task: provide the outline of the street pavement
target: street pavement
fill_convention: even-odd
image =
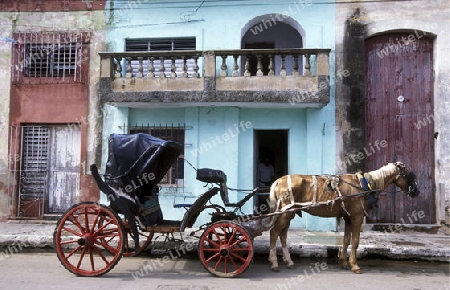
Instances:
[[[433,261],[450,262],[450,235],[443,225],[439,230],[429,233],[412,229],[398,232],[388,230],[378,231],[373,230],[369,225],[365,225],[362,230],[359,248],[357,253],[358,257],[374,256],[395,259],[409,259]],[[55,221],[31,221],[12,220],[0,223],[0,251],[27,249],[36,250],[53,248],[53,235],[56,225]],[[342,246],[343,232],[314,232],[291,228],[288,234],[288,242],[291,253],[302,257],[337,257],[338,249]],[[255,238],[253,246],[255,254],[269,255],[269,232],[264,232],[263,235]],[[190,242],[194,243],[199,239],[183,235]],[[158,242],[153,246],[158,249]],[[160,248],[165,246],[159,243]],[[277,244],[279,249],[280,245],[278,240]]]

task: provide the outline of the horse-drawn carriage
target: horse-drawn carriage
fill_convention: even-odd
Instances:
[[[247,269],[253,259],[253,238],[262,233],[259,220],[255,220],[252,216],[238,216],[237,212],[258,190],[257,188],[237,203],[229,203],[225,173],[219,170],[207,169],[197,169],[197,180],[216,185],[211,187],[191,204],[181,204],[176,207],[187,209],[181,221],[164,219],[159,205],[157,192],[158,184],[164,177],[169,169],[182,152],[181,145],[172,141],[162,140],[149,135],[141,134],[111,134],[109,141],[109,154],[105,172],[105,181],[101,178],[95,165],[91,165],[91,172],[100,190],[106,194],[110,203],[108,206],[92,202],[82,202],[71,207],[62,217],[58,223],[54,233],[54,244],[57,255],[63,266],[74,274],[82,276],[100,276],[110,271],[122,257],[135,255],[149,247],[155,234],[183,233],[187,228],[191,228],[204,210],[210,209],[211,221],[201,226],[198,247],[198,255],[204,267],[212,274],[222,277],[231,277],[239,275]],[[212,203],[211,198],[220,193],[223,205]]]
[[[179,207],[187,209],[181,221],[164,219],[158,201],[157,186],[183,150],[177,142],[162,140],[146,134],[134,134],[112,134],[109,139],[109,152],[104,181],[100,176],[95,165],[91,166],[92,175],[101,191],[105,193],[110,203],[108,206],[93,202],[82,202],[71,207],[59,220],[54,233],[54,244],[58,258],[64,267],[74,274],[82,276],[100,276],[110,271],[122,257],[135,255],[148,248],[156,234],[182,233],[188,228],[192,228],[200,214],[206,210],[211,214],[211,220],[199,227],[198,256],[205,269],[215,276],[224,277],[235,277],[243,273],[249,266],[253,258],[253,239],[264,231],[270,229],[270,259],[273,271],[279,271],[275,251],[275,240],[280,237],[283,256],[289,267],[294,267],[286,243],[286,236],[290,221],[300,210],[322,217],[343,217],[346,222],[344,244],[339,258],[343,267],[347,265],[347,248],[351,239],[352,249],[349,262],[354,273],[361,273],[356,261],[356,250],[358,246],[360,225],[377,195],[390,184],[396,185],[413,197],[419,194],[414,175],[400,162],[390,163],[377,170],[369,172],[362,178],[354,174],[345,174],[337,176],[297,175],[293,174],[281,177],[271,186],[269,214],[244,215],[239,209],[260,190],[256,188],[237,203],[229,203],[225,172],[206,168],[197,170],[197,180],[213,185],[191,204],[183,204]],[[222,205],[211,201],[218,193],[221,197]],[[270,221],[262,223],[266,216]],[[371,185],[368,189],[363,183]]]

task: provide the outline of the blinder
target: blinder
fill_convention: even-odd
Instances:
[[[416,181],[416,175],[411,171],[407,171],[405,167],[406,166],[398,166],[399,170],[398,177],[405,179],[407,182],[408,190],[407,188],[406,194],[411,197],[416,197],[418,196],[420,192]]]

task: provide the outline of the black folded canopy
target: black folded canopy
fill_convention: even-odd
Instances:
[[[144,195],[151,194],[152,188],[161,181],[169,169],[181,153],[183,149],[182,145],[176,142],[168,140],[163,140],[147,134],[141,133],[135,134],[111,134],[109,138],[109,153],[105,173],[105,182],[111,187],[122,190],[129,195],[133,196],[137,193]]]

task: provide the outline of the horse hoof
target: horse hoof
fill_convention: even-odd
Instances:
[[[356,274],[362,274],[362,273],[361,269],[352,269],[352,272]]]
[[[278,267],[275,267],[270,269],[274,272],[279,272],[280,271]]]
[[[290,265],[288,266],[287,267],[287,268],[292,270],[296,269],[296,266],[294,265]]]

